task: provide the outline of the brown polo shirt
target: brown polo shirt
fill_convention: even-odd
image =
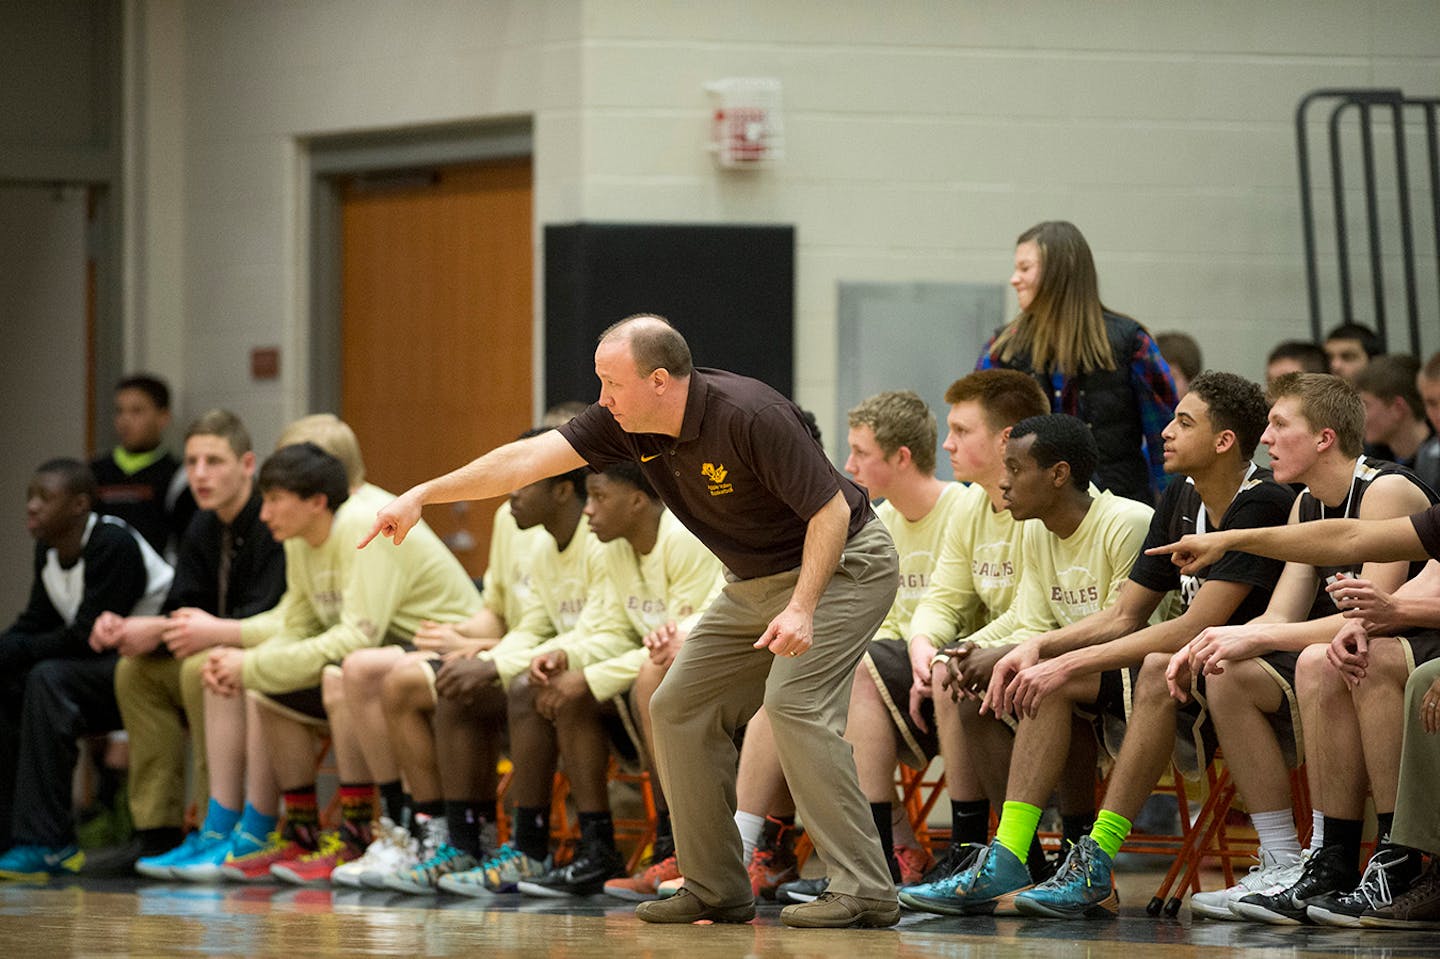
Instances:
[[[779,573],[800,566],[808,522],[840,489],[850,508],[849,536],[859,531],[873,515],[866,492],[834,468],[811,435],[797,406],[773,389],[754,379],[715,369],[695,369],[690,380],[680,437],[623,431],[608,410],[595,404],[558,429],[572,447],[596,470],[622,460],[635,460],[666,506],[738,577],[748,579]]]

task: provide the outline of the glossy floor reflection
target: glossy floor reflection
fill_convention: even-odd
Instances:
[[[755,923],[739,926],[652,927],[635,920],[632,906],[602,897],[570,902],[509,898],[493,903],[447,897],[429,899],[384,893],[269,887],[198,887],[120,880],[0,885],[0,957],[59,956],[282,956],[301,959],[330,956],[639,957],[684,955],[689,959],[729,957],[978,957],[1071,959],[1128,954],[1140,945],[1149,959],[1208,955],[1237,950],[1268,959],[1339,956],[1376,957],[1440,956],[1440,934],[1265,927],[1246,924],[1191,922],[1186,909],[1177,920],[1151,919],[1143,913],[1145,880],[1131,879],[1135,886],[1118,921],[1056,922],[1007,918],[947,918],[907,913],[896,930],[791,930],[779,924],[777,905],[764,905]]]

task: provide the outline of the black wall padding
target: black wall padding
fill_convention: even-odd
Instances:
[[[598,335],[616,320],[640,312],[664,315],[687,337],[697,365],[727,369],[761,379],[787,396],[793,396],[793,357],[795,229],[791,226],[580,223],[545,226],[545,392],[547,405],[570,399],[593,401],[599,393],[592,360]]]

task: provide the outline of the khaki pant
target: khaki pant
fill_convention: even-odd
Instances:
[[[129,801],[135,828],[183,827],[186,801],[185,778],[185,748],[188,725],[194,775],[194,796],[202,808],[209,793],[204,736],[204,699],[200,672],[207,654],[201,653],[179,661],[169,656],[121,657],[115,672],[116,695],[130,744]]]
[[[1440,853],[1440,810],[1435,801],[1435,785],[1440,782],[1440,733],[1426,732],[1421,716],[1423,697],[1440,674],[1440,660],[1432,660],[1413,670],[1406,685],[1405,698],[1405,725],[1397,801],[1391,837],[1394,842],[1433,853]]]
[[[763,704],[768,712],[780,761],[801,818],[817,846],[826,849],[831,892],[893,900],[895,893],[867,800],[860,789],[850,746],[843,738],[853,678],[860,657],[891,606],[899,580],[895,548],[883,525],[874,520],[852,538],[816,609],[812,649],[797,657],[778,656],[752,645],[789,602],[799,570],[729,583],[689,635],[651,702],[659,773],[672,816],[679,866],[689,890],[710,906],[728,906],[750,901],[753,897],[735,822],[737,754],[731,737]]]

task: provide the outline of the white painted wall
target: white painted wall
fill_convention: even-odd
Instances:
[[[579,59],[579,4],[497,0],[485,2],[364,2],[321,0],[279,4],[137,0],[136,29],[154,60],[141,69],[134,126],[149,149],[141,188],[164,194],[136,198],[151,227],[136,237],[136,283],[144,282],[144,324],[182,329],[184,371],[162,369],[183,385],[185,410],[225,406],[243,415],[260,449],[268,448],[285,422],[308,411],[308,196],[304,167],[305,140],[322,135],[532,115],[550,137],[572,126],[578,106],[574,80]],[[536,155],[536,177],[560,185],[578,180],[578,159],[562,148]],[[281,346],[281,380],[255,384],[249,377],[249,352],[254,346]]]
[[[191,418],[207,408],[186,401],[193,392],[186,347],[192,333],[186,322],[184,271],[187,267],[186,249],[185,171],[187,155],[184,145],[186,113],[184,9],[172,1],[129,5],[126,11],[124,99],[131,122],[126,128],[123,147],[123,227],[127,249],[138,253],[123,260],[124,369],[153,371],[165,376],[172,389],[173,421],[171,435],[182,437]]]
[[[59,455],[88,461],[85,445],[86,399],[85,339],[86,203],[84,189],[0,185],[0,298],[0,339],[5,345],[0,368],[5,394],[3,433],[7,454],[0,462],[0,629],[7,628],[26,603],[33,576],[33,540],[25,529],[25,492],[38,464]]]
[[[1002,281],[1009,275],[1012,238],[1040,218],[1071,218],[1096,251],[1105,301],[1159,330],[1188,329],[1200,339],[1211,365],[1259,376],[1263,355],[1277,339],[1307,334],[1292,124],[1298,98],[1317,86],[1399,85],[1411,94],[1440,94],[1440,7],[1432,0],[1174,0],[1170,2],[771,0],[520,0],[240,2],[136,0],[148,12],[150,49],[177,44],[183,102],[177,143],[152,135],[153,162],[183,179],[179,222],[164,215],[136,243],[140,261],[159,256],[168,266],[146,271],[147,303],[182,316],[185,409],[230,404],[250,420],[263,447],[286,418],[304,411],[307,289],[302,143],[310,135],[529,114],[535,118],[536,223],[577,220],[788,222],[798,226],[797,399],[817,411],[833,408],[838,281]],[[718,172],[704,150],[710,108],[705,81],[736,76],[776,76],[784,82],[788,157],[778,169],[739,175]],[[251,345],[282,344],[284,378],[278,385],[249,383],[245,362]],[[150,89],[140,118],[175,119],[172,91]]]

